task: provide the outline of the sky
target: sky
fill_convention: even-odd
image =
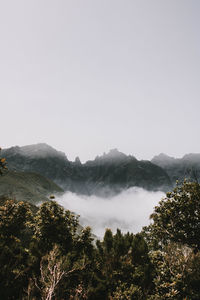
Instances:
[[[200,108],[200,0],[79,0],[6,0],[0,0],[0,104],[1,116],[0,143],[3,148],[44,142],[65,153],[71,161],[78,155],[83,162],[116,147],[124,153],[133,155],[140,159],[149,159],[162,152],[179,158],[186,153],[200,152],[199,130],[200,126],[199,112]]]

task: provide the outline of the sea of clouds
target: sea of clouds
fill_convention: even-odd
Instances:
[[[62,197],[56,199],[59,204],[68,209],[80,215],[80,224],[84,226],[90,226],[94,234],[102,239],[106,228],[110,228],[114,233],[118,227],[123,232],[128,232],[138,233],[142,228],[150,223],[149,217],[153,210],[160,200],[164,197],[164,193],[159,191],[157,192],[153,192],[147,191],[141,188],[133,187],[109,198],[102,198],[95,196],[85,196],[79,195],[69,192],[65,193]]]

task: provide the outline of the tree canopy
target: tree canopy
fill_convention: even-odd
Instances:
[[[160,241],[164,243],[168,243],[169,241],[178,242],[193,248],[200,250],[200,184],[197,182],[189,182],[185,181],[182,185],[177,184],[176,188],[171,192],[167,193],[166,197],[160,201],[158,206],[156,206],[154,212],[151,216],[151,218],[153,221],[152,227],[153,233],[157,238]]]
[[[3,173],[3,171],[5,171],[7,169],[6,164],[6,159],[1,157],[0,155],[0,175],[4,174]],[[0,147],[0,151],[1,153],[1,149]]]
[[[119,228],[114,234],[110,229],[106,229],[105,234],[102,240],[94,239],[88,226],[84,228],[80,226],[77,216],[70,211],[66,210],[55,201],[49,201],[42,204],[37,208],[32,206],[25,202],[19,202],[5,198],[0,199],[0,266],[1,270],[0,279],[0,299],[11,300],[17,299],[44,300],[68,299],[109,300],[165,300],[169,299],[180,300],[187,299],[195,300],[200,299],[200,268],[199,230],[200,218],[199,211],[200,185],[196,182],[185,182],[181,185],[177,185],[175,189],[166,195],[155,208],[154,212],[151,216],[153,224],[143,229],[142,233],[122,233]]]

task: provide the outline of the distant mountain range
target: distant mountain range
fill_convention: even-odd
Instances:
[[[46,188],[39,192],[40,196],[45,197],[48,193],[66,191],[74,192],[78,194],[91,195],[96,195],[106,197],[118,193],[124,189],[136,186],[149,190],[154,191],[158,190],[167,191],[171,190],[176,180],[183,180],[185,177],[195,179],[199,178],[200,164],[200,154],[192,154],[186,155],[181,159],[176,159],[163,154],[154,157],[151,161],[143,160],[139,161],[133,156],[124,154],[116,149],[110,150],[109,153],[98,156],[94,159],[82,164],[78,156],[74,162],[68,160],[64,153],[56,150],[50,146],[42,143],[42,144],[31,145],[22,147],[13,147],[3,150],[1,155],[6,158],[10,173],[0,180],[0,194],[12,185],[19,191],[17,184],[23,181],[22,185],[28,189],[31,185],[31,191],[36,193],[40,189],[41,185]],[[50,185],[49,188],[44,183],[46,179]],[[33,195],[34,199],[41,199],[38,195]],[[27,182],[29,177],[32,177],[31,183]],[[31,199],[32,195],[26,190],[26,195],[28,192]],[[5,187],[7,179],[7,188]],[[12,182],[14,175],[15,179]],[[23,180],[20,178],[24,176]]]
[[[181,183],[184,179],[187,179],[199,181],[200,179],[200,154],[193,153],[184,155],[182,158],[175,158],[168,156],[162,153],[157,156],[154,157],[151,162],[159,166],[164,169],[170,178],[173,186],[178,179]]]

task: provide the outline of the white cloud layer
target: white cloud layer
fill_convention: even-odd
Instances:
[[[149,216],[153,211],[154,208],[164,195],[164,193],[159,191],[157,192],[152,192],[139,188],[134,187],[122,192],[119,194],[110,198],[102,198],[95,196],[82,196],[74,194],[70,192],[65,193],[63,196],[57,199],[58,203],[70,210],[80,215],[80,223],[85,226],[88,225],[92,227],[93,233],[99,237],[102,237],[106,228],[111,228],[114,233],[118,227],[124,232],[130,231],[131,232],[136,233],[142,229],[142,227],[150,223]]]

